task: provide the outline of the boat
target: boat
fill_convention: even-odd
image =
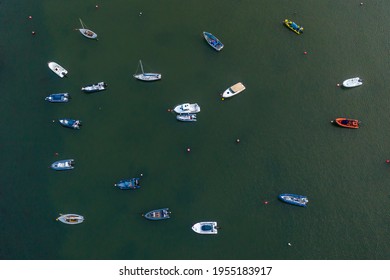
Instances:
[[[177,113],[179,114],[186,113],[196,113],[200,112],[200,106],[196,103],[191,104],[189,103],[185,103],[175,106],[173,110]]]
[[[306,196],[294,194],[280,194],[278,197],[280,200],[286,203],[303,207],[306,207],[308,202],[309,202]]]
[[[213,48],[218,51],[220,51],[224,46],[220,40],[212,34],[208,32],[203,32],[203,35],[208,44]]]
[[[105,90],[109,86],[104,82],[99,82],[99,83],[87,85],[86,86],[81,88],[82,91],[87,93],[91,93]]]
[[[143,67],[142,62],[143,61],[139,60],[139,65],[141,69],[142,73],[138,74],[137,75],[138,70],[138,66],[136,72],[133,76],[135,78],[139,80],[146,81],[153,81],[160,80],[162,76],[161,74],[157,73],[145,73]]]
[[[238,94],[246,89],[244,85],[240,82],[239,82],[225,90],[221,95],[224,98],[229,98],[233,96]]]
[[[159,209],[150,211],[143,215],[146,219],[153,220],[161,220],[170,218],[170,213],[169,208],[163,208]]]
[[[213,221],[206,221],[204,222],[199,222],[193,225],[192,228],[193,231],[199,234],[216,234],[218,233],[218,229],[217,222]]]
[[[67,93],[56,93],[54,94],[50,94],[49,96],[45,97],[45,100],[54,103],[65,103],[69,101],[70,97],[71,96]]]
[[[74,159],[64,159],[66,160],[62,160],[54,162],[51,166],[52,169],[60,171],[65,170],[75,169],[74,168]]]
[[[60,221],[66,224],[79,224],[83,222],[84,221],[84,217],[80,215],[76,214],[60,214],[60,217],[59,217],[55,220]]]
[[[68,72],[67,70],[55,62],[48,62],[48,67],[61,78],[66,77],[66,76]]]
[[[192,113],[181,113],[176,116],[177,120],[185,122],[193,122],[197,121],[196,114]]]
[[[80,120],[68,119],[59,119],[59,121],[62,126],[74,129],[80,129],[81,124],[82,125]]]
[[[356,78],[351,78],[346,80],[343,82],[343,86],[347,88],[355,87],[359,86],[363,84],[363,80],[358,77],[354,77]]]
[[[85,24],[84,24],[80,18],[79,18],[82,28],[78,29],[79,30],[81,34],[90,39],[94,39],[98,40],[97,38],[97,34],[91,30],[87,28]]]
[[[139,182],[140,178],[132,178],[130,179],[124,179],[119,181],[118,183],[117,183],[113,185],[115,186],[122,190],[135,189],[139,189],[140,187]]]
[[[286,19],[285,18],[284,23],[289,29],[290,29],[297,34],[302,34],[304,29],[304,28],[298,25],[294,22],[290,20]]]
[[[360,122],[358,120],[345,118],[336,118],[336,119],[331,121],[331,123],[341,126],[341,127],[350,128],[356,129],[359,128],[359,124]]]

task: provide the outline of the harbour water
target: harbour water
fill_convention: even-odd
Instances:
[[[255,0],[169,0],[165,1],[117,0],[103,1],[7,0],[0,3],[0,44],[1,124],[0,144],[2,152],[0,184],[0,259],[85,259],[240,260],[273,259],[278,260],[389,259],[390,191],[390,167],[385,161],[390,157],[389,102],[389,34],[388,29],[390,2],[385,0],[361,2],[352,0],[281,0],[277,1]],[[179,123],[168,109],[183,102],[197,103],[202,107],[196,123]],[[190,229],[194,222],[216,220],[221,228],[217,236],[198,235]],[[162,81],[144,84],[132,77],[141,58],[146,71],[162,73]],[[308,208],[290,206],[277,200],[279,193],[294,193],[308,195]],[[171,219],[155,222],[144,219],[141,214],[163,206],[172,209]],[[121,191],[113,186],[118,180],[141,175],[141,188],[135,191]],[[363,122],[358,130],[342,129],[329,124],[335,117],[352,117]],[[70,226],[55,221],[59,213],[76,213],[85,216],[84,224]],[[58,173],[48,168],[52,161],[75,158],[75,170]],[[247,90],[234,98],[222,101],[219,94],[236,82],[242,82]],[[214,51],[202,37],[203,30],[215,34],[226,46],[221,52]],[[66,104],[52,104],[44,101],[44,97],[55,92],[69,92],[73,98]],[[103,92],[85,95],[80,89],[83,85],[104,81],[110,86]],[[84,126],[78,131],[64,128],[55,121],[61,118],[82,119]],[[357,75],[365,81],[361,87],[345,90],[335,85]],[[69,71],[68,78],[61,79],[47,68],[47,61],[55,61]],[[100,37],[98,41],[85,39],[75,28],[80,28],[79,18]],[[304,35],[296,35],[281,24],[286,17],[305,27]]]

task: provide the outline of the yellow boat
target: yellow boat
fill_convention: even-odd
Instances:
[[[287,19],[286,20],[285,18],[284,23],[286,26],[297,34],[299,34],[303,33],[304,28],[298,25],[294,22]]]

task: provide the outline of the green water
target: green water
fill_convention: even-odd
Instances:
[[[360,7],[359,1],[345,0],[290,1],[230,0],[103,1],[8,0],[0,2],[0,71],[1,99],[0,224],[0,259],[243,259],[389,259],[390,167],[384,161],[390,157],[389,102],[389,0],[371,1]],[[168,109],[183,102],[197,102],[201,107],[197,123],[179,123]],[[306,209],[283,204],[277,200],[277,195],[284,192],[306,194],[310,201]],[[155,83],[143,83],[132,78],[140,58],[146,70],[163,73],[163,80]],[[222,228],[217,236],[196,235],[191,229],[192,224],[206,220],[216,220]],[[137,176],[142,173],[141,190],[121,192],[112,185],[122,178]],[[173,211],[171,220],[151,222],[141,217],[142,212],[167,206]],[[329,121],[342,115],[363,121],[360,130],[350,130],[333,127]],[[77,213],[87,217],[82,225],[70,226],[54,221],[59,213]],[[74,157],[77,167],[72,171],[56,172],[47,168],[53,161]],[[219,93],[240,80],[247,90],[230,100],[221,101]],[[78,131],[68,130],[51,121],[64,117],[81,119],[85,125]],[[212,32],[226,45],[220,53],[210,48],[202,37],[202,31]],[[108,91],[87,95],[80,92],[81,86],[100,81],[109,83]],[[45,103],[44,97],[54,92],[69,92],[73,99],[67,104]],[[73,29],[80,27],[79,18],[100,36],[98,41],[89,40]],[[349,90],[338,88],[336,84],[355,76],[363,78],[364,86]],[[47,68],[47,61],[56,61],[69,71],[68,78],[60,79]],[[305,34],[297,36],[281,24],[286,17],[304,26]]]

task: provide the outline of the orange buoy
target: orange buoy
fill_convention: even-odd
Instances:
[[[267,204],[270,202],[266,201],[263,203],[267,205]]]
[[[307,51],[304,51],[304,55],[307,55]]]
[[[390,163],[390,160],[388,159],[387,158],[386,163]]]

